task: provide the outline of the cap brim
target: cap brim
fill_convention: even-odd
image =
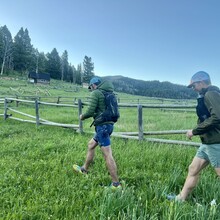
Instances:
[[[192,88],[193,84],[194,83],[190,84],[186,87],[188,88]]]

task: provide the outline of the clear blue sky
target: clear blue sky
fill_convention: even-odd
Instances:
[[[75,66],[83,61],[85,55],[91,57],[95,68],[94,70],[96,75],[104,76],[109,75],[121,75],[137,79],[167,81],[183,85],[187,85],[193,73],[202,70],[206,71],[210,74],[213,84],[220,86],[220,0],[10,0],[2,0],[0,4],[0,26],[6,25],[14,37],[21,27],[28,29],[32,45],[41,52],[51,52],[53,48],[56,48],[60,55],[67,49],[69,56],[69,62]]]

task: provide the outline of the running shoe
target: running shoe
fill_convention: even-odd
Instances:
[[[122,184],[120,183],[117,185],[113,183],[111,183],[109,187],[107,187],[113,191],[123,190],[122,189]]]
[[[180,202],[184,202],[185,200],[179,198],[179,195],[173,194],[170,194],[166,195],[166,198],[171,201]]]
[[[79,166],[75,164],[73,166],[73,170],[77,173],[84,174],[82,175],[87,175],[87,171],[82,167]]]

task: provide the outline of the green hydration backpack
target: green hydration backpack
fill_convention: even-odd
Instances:
[[[116,96],[113,92],[108,92],[101,90],[100,90],[103,94],[105,98],[105,103],[106,107],[105,111],[100,114],[100,115],[96,117],[91,126],[94,124],[94,126],[95,126],[102,123],[107,122],[112,122],[116,123],[120,116],[120,115],[118,107],[118,104]]]

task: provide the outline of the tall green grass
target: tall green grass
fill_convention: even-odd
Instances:
[[[218,219],[219,213],[219,181],[210,167],[202,174],[200,183],[186,203],[178,204],[166,200],[165,193],[179,193],[187,173],[187,168],[195,153],[196,148],[135,141],[112,138],[113,153],[117,163],[120,180],[125,182],[125,189],[121,192],[112,193],[104,188],[111,182],[105,166],[101,151],[97,149],[95,161],[90,170],[88,177],[77,175],[71,170],[74,163],[82,164],[86,155],[87,145],[90,136],[74,133],[71,129],[43,126],[38,127],[34,125],[10,120],[4,121],[0,118],[1,128],[0,135],[1,141],[0,156],[0,219],[7,219],[205,219]],[[211,207],[210,202],[214,199],[218,200],[216,207]]]
[[[41,125],[37,128],[35,124],[24,123],[10,119],[4,121],[1,116],[0,121],[0,215],[0,219],[23,219],[64,219],[69,220],[76,219],[98,219],[159,220],[195,219],[202,220],[219,219],[220,214],[219,203],[220,197],[219,182],[212,168],[208,167],[202,174],[198,185],[185,203],[175,203],[166,200],[165,193],[178,193],[181,189],[186,176],[188,167],[196,151],[196,147],[163,144],[121,139],[112,137],[112,149],[118,168],[119,177],[125,186],[122,192],[111,192],[105,188],[111,181],[108,173],[99,147],[97,147],[95,160],[87,177],[74,174],[71,166],[76,163],[80,165],[84,162],[87,149],[87,143],[91,136],[87,134],[81,135],[71,129]],[[162,111],[158,109],[143,109],[143,125],[144,131],[173,130],[183,130],[193,128],[197,118],[192,112]],[[77,109],[45,106],[40,105],[40,117],[57,122],[78,124],[78,114]],[[136,108],[120,108],[121,116],[115,127],[115,131],[138,131]],[[64,84],[60,85],[53,84],[50,90],[53,95],[65,95],[69,85]],[[15,103],[11,103],[12,107],[30,114],[35,114],[34,106],[19,104],[19,107],[15,107]],[[186,135],[160,135],[159,138],[186,140]],[[94,131],[90,126],[92,120],[87,120],[83,123],[85,131]],[[8,91],[9,84],[3,88],[3,97]],[[89,94],[84,91],[76,94],[82,97]],[[211,206],[210,202],[216,198],[216,205]],[[192,141],[199,141],[198,137],[194,137]],[[123,97],[133,97],[123,94],[119,95]],[[34,89],[29,84],[27,89]],[[18,116],[16,112],[13,116]]]

